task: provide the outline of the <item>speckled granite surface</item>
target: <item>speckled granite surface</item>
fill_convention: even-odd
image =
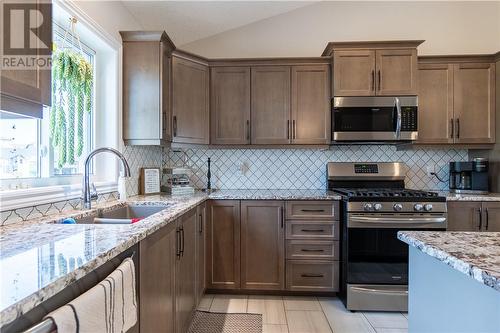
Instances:
[[[221,190],[208,195],[200,192],[190,196],[174,197],[166,195],[138,196],[130,198],[127,202],[133,204],[164,206],[165,209],[137,223],[129,225],[108,225],[84,224],[64,225],[56,223],[67,217],[78,218],[95,215],[101,210],[110,210],[127,204],[117,201],[98,205],[91,210],[70,212],[32,220],[17,224],[0,227],[0,327],[12,321],[96,268],[196,206],[209,198],[243,200],[252,199],[259,200],[336,200],[340,197],[322,190]]]
[[[478,281],[500,292],[500,232],[446,232],[424,231],[398,231],[398,239],[443,262],[458,271],[469,276]]]
[[[486,195],[464,194],[457,194],[449,192],[438,192],[440,196],[441,195],[446,196],[448,202],[449,201],[481,201],[496,202],[494,201],[500,202],[500,193],[491,193]]]

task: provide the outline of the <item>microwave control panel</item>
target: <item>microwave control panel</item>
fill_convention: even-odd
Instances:
[[[404,105],[401,109],[401,130],[404,131],[417,131],[417,108],[413,107],[404,107]]]

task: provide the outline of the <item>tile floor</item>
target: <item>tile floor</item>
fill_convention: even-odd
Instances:
[[[366,333],[402,333],[408,331],[408,321],[406,313],[371,312],[358,312],[352,313],[347,311],[339,299],[335,298],[274,296],[240,295],[214,295],[206,294],[200,303],[198,309],[204,311],[232,313],[258,313],[263,315],[263,333]]]

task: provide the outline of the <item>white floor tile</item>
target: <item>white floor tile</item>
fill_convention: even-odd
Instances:
[[[408,329],[396,328],[377,328],[376,331],[378,333],[408,333]]]
[[[304,310],[288,311],[287,309],[286,313],[288,325],[289,333],[330,333],[332,332],[323,312],[321,311],[302,311]]]
[[[234,313],[247,313],[247,295],[215,295],[212,302],[210,309],[211,312]]]
[[[285,310],[292,310],[317,311],[321,311],[321,307],[316,297],[303,297],[289,296],[284,297]]]
[[[319,300],[323,311],[334,333],[373,333],[375,332],[366,318],[361,313],[348,311],[343,304],[338,298],[320,298]]]
[[[247,310],[248,313],[259,313],[263,315],[263,323],[267,324],[286,325],[286,319],[283,299],[279,296],[249,296]]]
[[[214,296],[210,294],[205,294],[207,295],[204,295],[202,299],[201,299],[197,309],[201,311],[209,311],[212,304],[213,298]]]
[[[398,312],[363,312],[363,314],[374,328],[399,328],[408,329],[408,321],[405,316]]]
[[[288,333],[288,326],[286,325],[281,325],[267,324],[263,324],[263,333]]]

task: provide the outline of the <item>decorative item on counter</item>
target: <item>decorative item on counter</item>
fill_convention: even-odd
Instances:
[[[206,189],[202,190],[208,193],[214,192],[213,191],[211,187],[211,159],[212,158],[208,157],[207,162],[207,185]]]
[[[160,194],[160,168],[141,168],[140,175],[140,194]]]
[[[61,224],[76,224],[76,220],[73,218],[64,218],[66,219],[62,220]]]
[[[173,195],[187,195],[195,193],[194,187],[191,186],[190,177],[192,173],[191,169],[185,168],[171,167],[173,168],[164,168],[163,173],[167,176],[166,185],[163,189],[166,193]]]

